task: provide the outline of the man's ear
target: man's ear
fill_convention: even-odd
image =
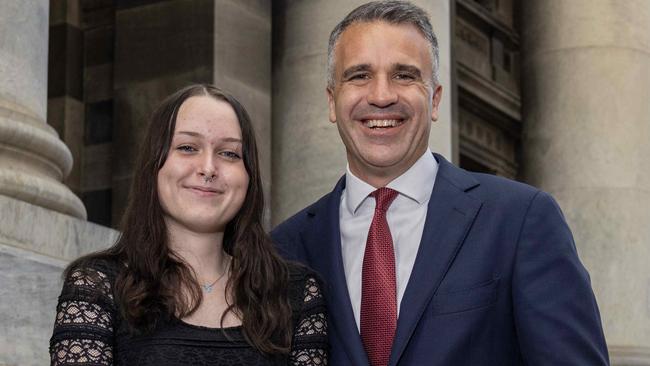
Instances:
[[[327,87],[326,90],[328,100],[329,114],[329,118],[330,122],[335,123],[336,123],[336,112],[335,107],[334,92],[331,87]]]
[[[432,111],[431,118],[434,122],[438,120],[439,115],[438,110],[439,112],[439,105],[441,100],[442,92],[442,87],[441,85],[437,85],[434,90],[432,98]]]

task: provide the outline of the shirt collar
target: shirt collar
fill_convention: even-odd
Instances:
[[[431,195],[438,168],[438,164],[429,148],[425,152],[408,170],[388,184],[387,187],[396,190],[402,195],[420,204],[427,203]],[[351,214],[354,214],[366,198],[376,189],[356,176],[351,172],[348,164],[346,170],[346,186],[344,192],[347,209]]]

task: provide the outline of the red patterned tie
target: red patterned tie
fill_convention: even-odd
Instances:
[[[370,194],[376,199],[376,206],[373,219],[370,227],[364,255],[362,273],[362,290],[360,320],[360,334],[368,356],[372,366],[384,366],[388,364],[396,328],[397,316],[396,277],[393,243],[389,227],[386,218],[386,211],[397,195],[397,191],[387,188],[380,188]]]

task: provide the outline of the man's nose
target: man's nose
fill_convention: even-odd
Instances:
[[[371,82],[369,92],[367,98],[368,103],[374,105],[378,107],[385,107],[393,104],[397,102],[398,96],[393,86],[390,81],[388,77],[378,77]]]

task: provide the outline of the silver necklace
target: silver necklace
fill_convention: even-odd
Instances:
[[[209,284],[201,284],[202,289],[207,293],[211,293],[215,284],[224,277],[225,274],[227,273],[230,262],[228,258],[228,262],[225,268],[222,273],[216,280]]]

